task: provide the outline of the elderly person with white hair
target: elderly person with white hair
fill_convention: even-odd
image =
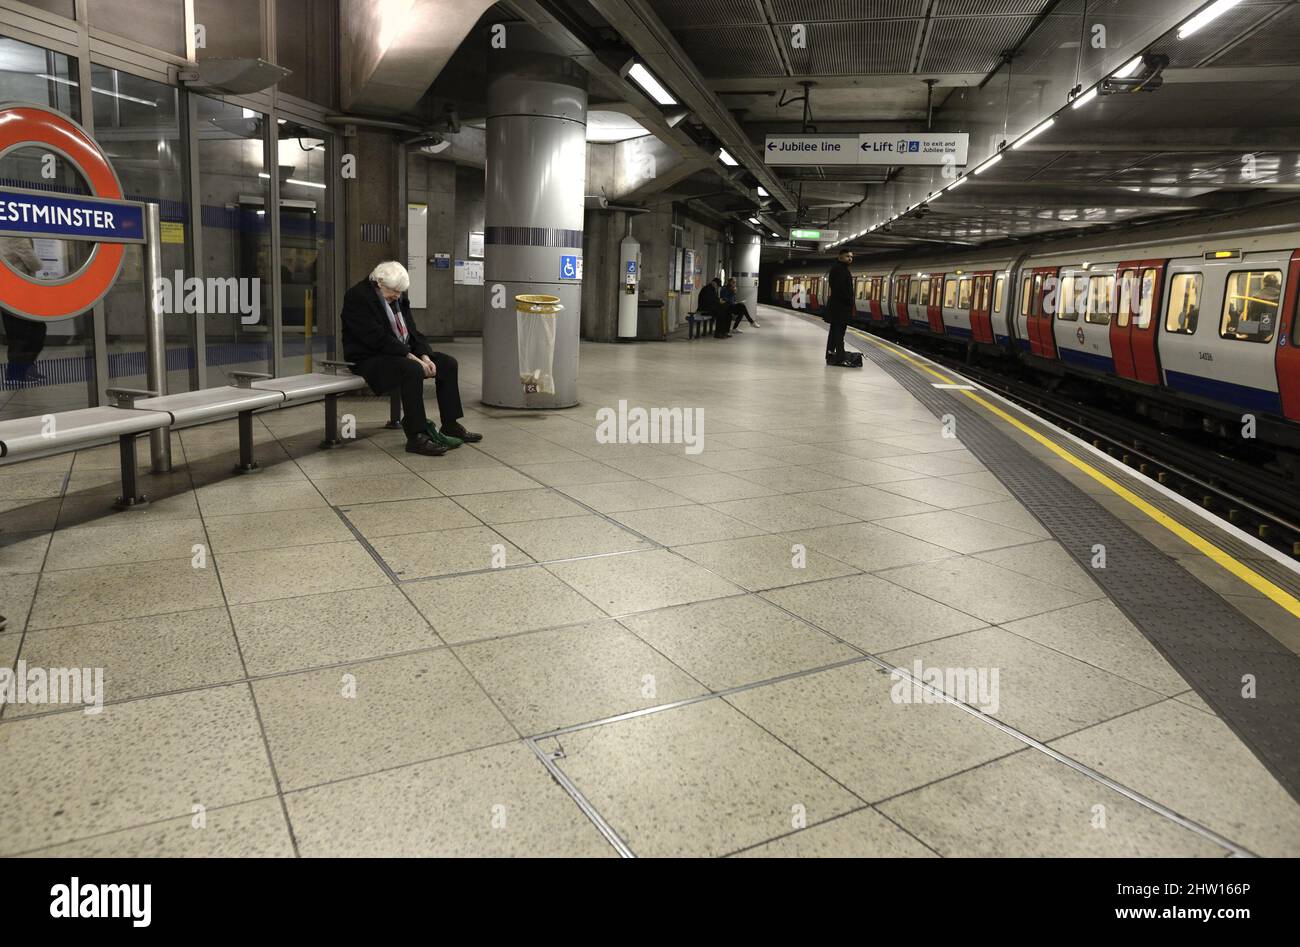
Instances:
[[[450,355],[433,351],[414,324],[406,294],[410,281],[406,269],[394,260],[378,264],[370,275],[345,293],[341,318],[344,356],[366,380],[373,393],[381,395],[399,389],[403,407],[403,427],[407,437],[406,452],[438,457],[463,443],[481,441],[483,436],[466,430],[460,423],[463,413],[459,391],[457,360]],[[423,383],[434,378],[442,430],[428,421],[424,407]]]

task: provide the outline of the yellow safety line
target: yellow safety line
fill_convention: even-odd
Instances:
[[[1248,567],[1220,548],[1166,514],[1104,473],[1077,457],[1050,438],[1037,431],[973,391],[957,389],[958,393],[967,397],[1047,448],[1055,454],[1141,511],[1153,520],[1201,552],[1217,564],[1261,593],[1296,617],[1300,619],[1300,600]],[[959,384],[954,380],[906,353],[857,330],[851,330],[854,334],[893,354],[946,384]]]

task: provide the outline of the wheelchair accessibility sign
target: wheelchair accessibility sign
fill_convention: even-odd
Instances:
[[[569,280],[582,280],[582,259],[574,255],[565,255],[560,257],[560,271],[559,275],[560,279]]]

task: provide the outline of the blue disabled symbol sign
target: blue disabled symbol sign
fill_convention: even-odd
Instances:
[[[565,255],[560,257],[560,279],[578,279],[580,274],[578,258],[576,255]]]

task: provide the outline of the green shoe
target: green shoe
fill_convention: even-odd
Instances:
[[[440,432],[433,422],[429,421],[426,425],[426,429],[429,436],[434,442],[443,446],[450,450],[462,446],[464,442],[460,439],[446,435]]]

